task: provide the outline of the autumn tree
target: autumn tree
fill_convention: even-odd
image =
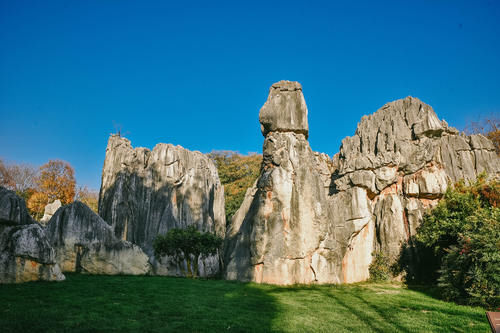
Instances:
[[[51,160],[40,167],[40,173],[37,179],[37,190],[28,200],[27,204],[30,211],[35,218],[40,218],[43,214],[45,205],[59,199],[63,205],[71,203],[74,200],[76,183],[74,176],[74,170],[69,163],[59,160]]]
[[[40,191],[46,194],[50,202],[59,199],[63,205],[71,203],[75,196],[75,192],[76,182],[74,176],[74,170],[69,163],[59,160],[51,160],[40,167],[40,175],[38,180]]]
[[[233,151],[217,151],[209,154],[209,156],[216,164],[221,182],[224,187],[225,203],[226,219],[229,223],[234,214],[239,208],[244,198],[247,189],[251,187],[259,175],[262,161],[262,155],[258,154],[250,154],[245,156]]]
[[[98,209],[98,199],[99,195],[98,191],[97,191],[90,189],[86,186],[81,186],[77,189],[76,193],[75,200],[78,200],[84,203],[96,213],[97,213]]]

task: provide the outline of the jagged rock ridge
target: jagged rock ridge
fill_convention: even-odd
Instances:
[[[184,228],[193,224],[201,231],[217,233],[223,237],[225,230],[225,220],[223,187],[220,183],[216,167],[208,157],[198,152],[193,152],[178,146],[160,143],[151,150],[144,148],[133,148],[127,139],[113,134],[109,139],[104,163],[99,202],[99,215],[112,226],[117,237],[139,245],[150,258],[154,273],[161,274],[177,275],[181,273],[168,258],[154,258],[153,241],[158,234],[162,234],[175,227]],[[219,271],[218,257],[211,257],[200,262],[200,275],[212,275]]]
[[[312,152],[307,139],[307,109],[302,94],[302,88],[297,82],[281,81],[271,87],[269,97],[260,113],[264,141],[261,174],[254,187],[248,190],[245,199],[228,228],[225,258],[225,278],[281,284],[302,283],[334,283],[362,281],[368,278],[368,268],[374,251],[382,251],[393,258],[398,255],[402,245],[414,233],[426,209],[434,206],[447,188],[449,182],[463,178],[474,179],[481,171],[496,176],[500,171],[500,164],[491,142],[481,135],[465,136],[438,119],[431,107],[417,99],[410,97],[387,104],[372,115],[363,117],[354,136],[343,140],[339,153],[331,161],[326,155]]]

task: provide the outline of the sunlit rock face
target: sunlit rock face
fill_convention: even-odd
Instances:
[[[215,165],[206,155],[169,144],[157,144],[153,150],[142,148],[133,148],[127,139],[113,134],[109,139],[104,163],[99,201],[99,214],[113,229],[116,237],[139,245],[149,257],[154,274],[171,275],[181,275],[180,271],[168,257],[154,258],[153,242],[157,235],[165,233],[172,228],[184,228],[193,224],[200,231],[216,233],[224,237],[225,227],[224,194]],[[199,262],[200,276],[209,276],[217,274],[220,266],[218,256],[213,256]]]
[[[50,219],[55,213],[62,205],[61,201],[57,199],[51,203],[46,205],[44,210],[44,214],[40,221],[41,224],[46,225]]]
[[[32,281],[61,281],[65,279],[55,259],[55,252],[45,235],[43,228],[29,216],[24,200],[16,195],[13,191],[0,187],[0,283],[16,283]]]
[[[225,278],[279,284],[308,283],[346,283],[366,280],[369,276],[368,269],[374,251],[381,251],[393,260],[398,256],[402,246],[416,230],[426,210],[436,205],[450,182],[463,178],[474,179],[482,170],[494,176],[499,174],[500,164],[491,141],[479,135],[465,136],[438,119],[432,108],[415,98],[410,97],[387,104],[372,115],[363,117],[354,136],[344,139],[339,152],[331,159],[326,155],[313,152],[308,143],[307,109],[300,84],[282,80],[271,87],[268,99],[260,112],[261,128],[264,136],[263,159],[260,176],[253,187],[247,191],[244,201],[229,225],[226,236],[225,265]]]
[[[59,209],[49,221],[46,228],[46,234],[56,254],[56,260],[63,272],[79,272],[93,274],[103,274],[112,275],[116,274],[139,275],[149,273],[150,269],[149,259],[139,246],[115,237],[113,230],[107,223],[83,203],[76,201]]]
[[[465,136],[439,119],[431,107],[416,98],[408,97],[387,104],[370,116],[364,116],[358,125],[355,135],[344,139],[338,155],[334,156],[335,171],[332,178],[333,182],[332,187],[334,193],[343,191],[351,187],[360,187],[365,189],[373,207],[372,213],[375,230],[374,250],[382,252],[392,260],[398,257],[402,246],[411,236],[415,234],[425,212],[436,205],[450,184],[462,179],[473,180],[482,172],[486,172],[490,177],[497,177],[500,172],[500,162],[491,141],[480,135]],[[362,269],[367,272],[367,266]]]

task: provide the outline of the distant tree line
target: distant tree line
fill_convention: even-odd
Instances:
[[[27,164],[7,164],[0,158],[0,185],[14,191],[26,201],[28,210],[33,217],[38,220],[43,216],[46,205],[58,199],[60,200],[63,205],[71,203],[75,200],[79,200],[85,203],[92,209],[97,212],[98,195],[96,191],[92,191],[85,186],[77,188],[73,167],[67,162],[60,160],[51,160],[39,167],[37,167]]]

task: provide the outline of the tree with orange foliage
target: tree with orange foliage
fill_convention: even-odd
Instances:
[[[69,163],[59,160],[51,160],[40,167],[40,174],[37,180],[38,187],[36,192],[29,198],[27,203],[28,207],[35,218],[39,218],[43,216],[45,205],[59,199],[63,205],[73,202],[75,195],[76,182],[74,176],[74,170]]]
[[[78,200],[85,204],[92,210],[96,213],[98,213],[98,206],[99,192],[88,188],[87,186],[81,186],[77,189],[76,193],[75,200]]]
[[[38,180],[40,191],[47,194],[49,201],[53,201],[59,199],[63,205],[73,202],[75,195],[76,182],[74,176],[74,170],[69,163],[59,160],[51,160],[40,167],[40,176]]]

